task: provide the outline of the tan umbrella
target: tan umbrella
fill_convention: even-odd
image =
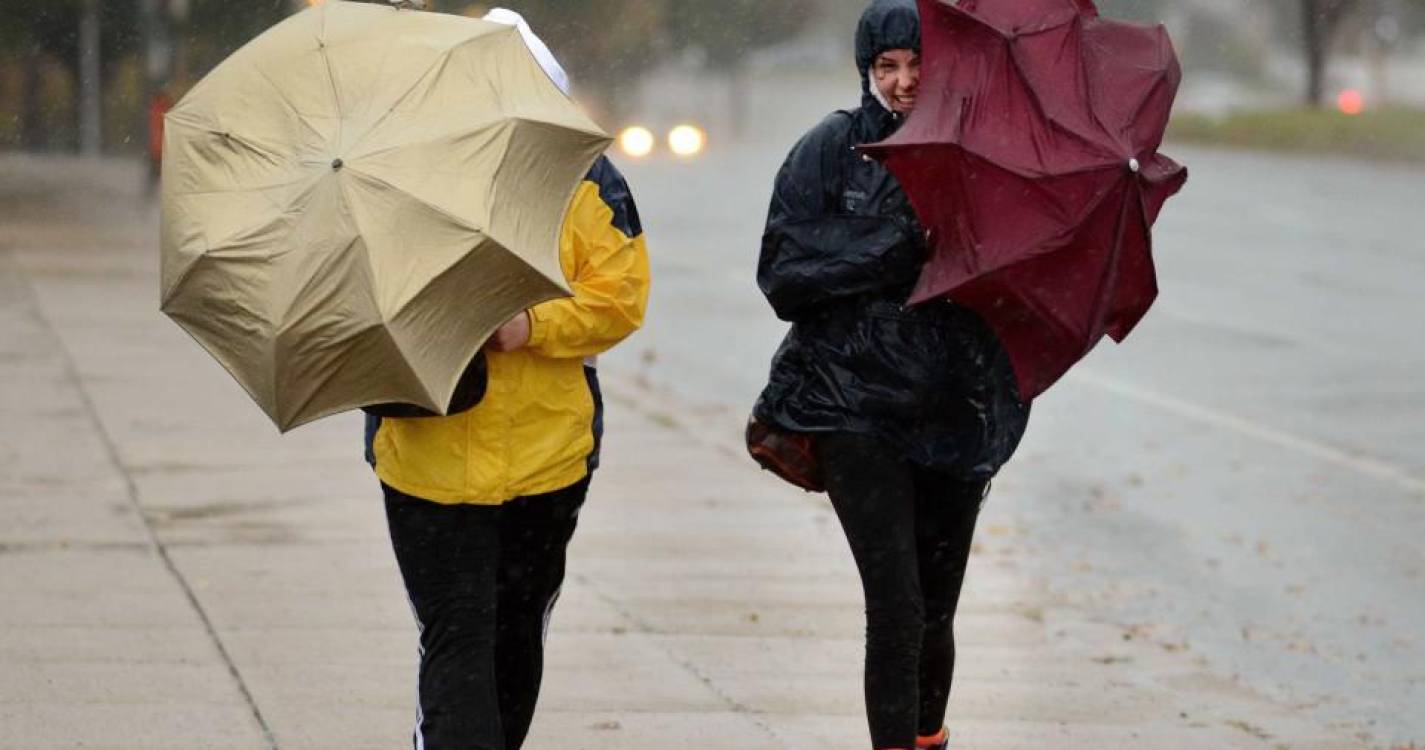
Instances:
[[[288,18],[234,54],[197,85],[167,116],[163,172],[162,307],[227,369],[283,431],[333,413],[375,403],[402,402],[443,413],[467,364],[496,327],[531,304],[569,294],[558,259],[562,220],[581,178],[610,140],[550,79],[528,51],[516,27],[461,17],[332,0]]]

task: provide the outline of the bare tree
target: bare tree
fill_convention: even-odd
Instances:
[[[79,43],[77,66],[78,76],[78,107],[79,143],[81,152],[87,156],[99,156],[103,147],[102,96],[103,86],[101,71],[103,60],[101,52],[101,20],[98,0],[85,0],[79,7],[78,31]]]
[[[1301,0],[1304,50],[1307,67],[1306,103],[1313,108],[1320,108],[1324,102],[1326,70],[1333,42],[1343,19],[1361,4],[1359,0]]]

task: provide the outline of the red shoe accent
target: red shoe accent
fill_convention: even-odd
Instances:
[[[917,738],[916,745],[917,750],[946,750],[948,746],[948,730],[942,726],[941,730],[934,735],[926,737],[922,736]]]

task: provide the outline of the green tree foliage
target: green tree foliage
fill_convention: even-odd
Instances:
[[[702,51],[709,67],[734,73],[748,52],[795,36],[826,0],[722,0],[713,3],[688,0],[500,0],[496,2],[464,0],[432,0],[432,10],[480,15],[489,5],[502,4],[525,14],[581,85],[595,90],[596,100],[617,103],[622,87],[670,56],[691,49]],[[247,41],[302,6],[292,0],[188,0],[186,18],[164,22],[172,40],[174,88],[180,92]],[[41,57],[63,66],[71,78],[77,78],[80,9],[84,0],[0,0],[0,64],[19,70],[33,67]],[[141,65],[146,48],[141,0],[100,0],[103,68],[106,81],[125,66]],[[21,103],[5,103],[0,109],[21,111],[26,133],[43,134],[38,110],[55,105],[38,103],[33,93],[43,87],[29,80]],[[166,16],[173,0],[159,0],[158,6]]]
[[[73,98],[78,96],[79,30],[82,0],[51,0],[47,2],[31,2],[24,0],[0,0],[0,64],[20,71],[23,82],[18,100],[0,103],[0,109],[9,114],[17,124],[14,138],[23,146],[31,148],[52,148],[72,145],[75,135],[73,120],[77,105]],[[137,0],[105,0],[98,4],[101,33],[101,59],[117,59],[135,54],[140,47],[137,19]],[[71,98],[62,102],[43,95],[44,73],[58,69],[66,77]],[[105,66],[100,70],[105,84],[111,82],[118,69],[113,66]]]
[[[233,0],[191,0],[189,16],[181,26],[175,29],[182,52],[187,57],[181,62],[187,69],[179,72],[186,77],[199,77],[248,41],[290,14],[291,6],[288,0],[261,0],[241,3],[241,10],[235,10]]]
[[[40,54],[77,67],[81,0],[50,0],[46,3],[29,0],[0,0],[0,55],[7,57]],[[137,0],[103,0],[99,5],[102,34],[102,49],[106,54],[120,56],[133,53],[139,46]]]

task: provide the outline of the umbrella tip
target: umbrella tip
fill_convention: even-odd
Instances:
[[[1130,158],[1128,162],[1128,167],[1131,172],[1136,174],[1136,173],[1140,172],[1140,165],[1139,161],[1135,158]]]

